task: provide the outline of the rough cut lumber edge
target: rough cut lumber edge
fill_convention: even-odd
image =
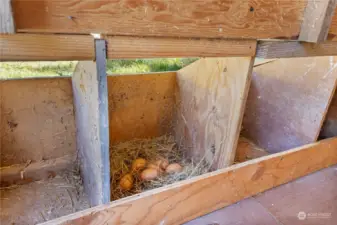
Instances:
[[[94,40],[92,36],[88,35],[61,35],[39,34],[14,34],[10,35],[0,34],[0,61],[43,61],[48,60],[52,61],[59,60],[94,60]]]
[[[319,44],[299,42],[295,41],[259,41],[258,43],[256,57],[265,58],[265,59],[272,58],[286,58],[299,57],[322,56],[332,56],[337,55],[337,42],[331,41],[324,42]]]
[[[108,59],[125,58],[145,58],[168,57],[209,57],[242,56],[255,56],[257,40],[245,40],[213,39],[203,39],[183,38],[139,37],[115,36],[105,36],[108,43]]]
[[[96,40],[96,62],[88,61],[79,62],[72,77],[74,98],[76,126],[77,128],[77,139],[76,141],[79,154],[81,173],[83,179],[84,187],[86,193],[92,206],[103,204],[110,202],[110,177],[109,154],[109,126],[107,84],[106,69],[105,40]]]
[[[233,164],[243,116],[251,78],[252,69],[254,62],[254,57],[220,57],[218,58],[203,58],[177,71],[177,115],[175,131],[176,140],[186,149],[189,155],[194,161],[198,162],[203,159],[211,165],[213,169],[217,169],[224,168]]]
[[[3,33],[15,33],[15,29],[13,16],[11,4],[11,0],[0,0],[0,34]]]
[[[194,178],[154,190],[145,192],[138,195],[114,202],[109,205],[101,206],[93,208],[44,223],[45,225],[68,224],[74,224],[78,225],[87,224],[104,224],[117,225],[122,223],[131,225],[133,224],[144,225],[167,224],[165,225],[181,224],[254,195],[327,167],[331,166],[337,163],[337,138],[331,138],[312,144],[307,145],[287,151],[266,156],[239,164]]]
[[[305,10],[304,16],[304,20],[302,24],[300,33],[299,38],[300,41],[312,42],[316,43],[320,42],[325,41],[328,35],[330,26],[335,10],[337,1],[335,0],[323,0],[317,1],[313,0],[309,0]]]
[[[59,158],[30,163],[13,165],[8,167],[4,167],[0,168],[0,186],[5,187],[13,185],[19,185],[28,183],[49,178],[54,177],[59,174],[63,171],[73,168],[76,159],[76,155],[67,155]]]

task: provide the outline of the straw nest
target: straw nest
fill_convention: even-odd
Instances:
[[[111,181],[111,199],[115,200],[142,192],[148,190],[160,187],[206,173],[210,170],[210,166],[203,160],[197,163],[187,159],[182,148],[176,145],[173,136],[167,135],[156,138],[146,139],[134,139],[130,141],[120,143],[112,146],[110,150]],[[172,174],[162,174],[155,179],[150,181],[142,181],[137,173],[133,173],[134,180],[134,184],[131,190],[127,191],[120,188],[119,183],[120,179],[126,174],[131,172],[130,169],[133,161],[138,158],[143,158],[147,160],[147,162],[153,162],[162,158],[166,159],[171,163],[178,163],[183,167],[183,171]]]

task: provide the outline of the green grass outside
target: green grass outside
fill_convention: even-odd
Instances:
[[[57,62],[0,62],[0,79],[26,78],[27,77],[39,77],[62,76],[71,76],[74,70],[77,63],[76,61],[59,61]],[[147,59],[125,60],[109,60],[107,63],[107,74],[126,74],[154,72],[170,71],[174,71],[178,70],[195,61],[198,58],[170,58],[166,59]]]

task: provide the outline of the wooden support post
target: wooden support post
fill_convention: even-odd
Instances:
[[[110,200],[110,183],[109,148],[109,131],[108,108],[107,88],[106,65],[106,48],[104,40],[95,40],[95,44],[96,62],[89,61],[83,62],[79,62],[73,75],[73,87],[75,107],[75,112],[77,131],[77,147],[80,155],[81,171],[84,183],[85,190],[89,197],[90,202],[92,206],[108,203]]]
[[[249,87],[252,68],[254,61],[253,57],[234,57],[230,58],[207,58],[201,59],[182,69],[177,72],[178,93],[179,99],[177,100],[178,104],[176,139],[183,144],[185,148],[189,149],[190,156],[197,161],[204,159],[215,169],[227,167],[233,163],[243,115],[245,106],[246,99]]]
[[[12,13],[11,0],[0,0],[0,34],[3,33],[15,33],[15,29],[13,15]]]
[[[188,221],[234,203],[272,188],[309,174],[321,169],[337,164],[337,138],[332,138],[317,143],[304,146],[284,152],[270,155],[231,166],[227,168],[167,186],[151,191],[144,192],[139,195],[115,202],[109,205],[92,208],[87,210],[46,222],[44,225],[92,224],[99,225],[107,224],[112,225],[126,224],[131,225],[141,224],[152,225],[163,224],[167,225],[182,224]]]
[[[335,10],[337,1],[335,0],[321,0],[319,1],[309,0],[306,7],[304,15],[304,20],[302,24],[300,33],[299,38],[300,41],[313,42],[315,43],[325,41],[328,35],[330,26]]]

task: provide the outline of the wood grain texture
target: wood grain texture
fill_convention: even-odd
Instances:
[[[208,0],[153,0],[149,1],[123,0],[110,1],[106,0],[57,0],[13,0],[13,8],[18,32],[77,33],[101,33],[115,35],[148,36],[179,37],[203,37],[218,38],[222,37],[239,38],[293,38],[299,35],[302,17],[307,2],[300,0],[293,1],[287,0],[278,1],[276,5],[274,1],[258,0],[246,0],[240,1],[224,0],[220,1]]]
[[[94,41],[92,37],[88,35],[56,35],[34,34],[18,34],[8,35],[0,34],[0,61],[41,61],[48,60],[52,61],[57,60],[94,60]]]
[[[259,57],[267,59],[270,58],[285,58],[300,57],[323,56],[332,56],[337,55],[337,42],[329,41],[317,44],[312,43],[308,43],[293,41],[259,41],[257,48],[256,57]]]
[[[0,82],[1,100],[1,136],[0,163],[1,167],[16,164],[23,164],[30,160],[33,162],[61,157],[66,155],[75,154],[76,150],[75,141],[75,128],[72,90],[70,78],[34,78],[32,79],[8,80]]]
[[[55,176],[60,174],[65,171],[74,169],[75,165],[76,155],[68,155],[62,157],[48,160],[44,160],[37,162],[13,165],[8,167],[0,167],[0,187],[7,187],[13,185],[19,185],[26,184],[32,182],[41,180],[55,177]]]
[[[137,75],[108,76],[108,91],[110,129],[110,143],[112,144],[137,138],[145,138],[156,137],[170,133],[172,134],[173,118],[175,107],[175,96],[176,72],[166,72],[164,73],[157,73]]]
[[[0,34],[3,33],[15,33],[15,29],[13,15],[12,11],[11,0],[1,0],[0,3]]]
[[[215,169],[222,168],[230,165],[234,162],[235,151],[240,131],[241,123],[250,81],[251,72],[254,61],[252,57],[243,57],[241,58],[213,58],[201,59],[178,71],[177,72],[177,81],[178,85],[177,100],[178,107],[177,115],[176,140],[184,146],[188,151],[190,157],[197,161],[204,159]]]
[[[263,149],[260,148],[254,144],[254,143],[243,137],[240,137],[238,141],[238,143],[235,156],[235,163],[239,163],[247,161],[253,159],[268,155],[269,153]]]
[[[107,105],[106,106],[106,112],[102,110],[99,105],[102,104],[107,104],[107,92],[104,100],[99,92],[102,91],[100,84],[100,78],[96,67],[96,63],[91,61],[80,61],[77,65],[72,78],[74,97],[77,133],[77,147],[78,149],[82,176],[85,190],[92,206],[104,204],[106,200],[106,195],[110,196],[110,188],[105,186],[105,175],[106,173],[110,174],[109,163],[107,166],[102,157],[106,157],[106,151],[110,151],[108,147],[109,143],[104,143],[102,140],[101,135],[108,135],[109,127]],[[107,157],[109,160],[109,155]]]
[[[66,224],[93,224],[97,225],[102,224],[134,224],[143,225],[165,224],[169,225],[176,224],[181,224],[190,220],[224,207],[246,198],[319,170],[333,165],[337,163],[337,139],[333,138],[287,151],[266,156],[210,173],[194,178],[161,188],[143,193],[139,195],[118,201],[109,205],[101,206],[77,213],[44,223],[45,225]]]
[[[135,37],[111,36],[106,37],[108,44],[108,58],[112,59],[117,58],[144,58],[167,57],[206,57],[241,56],[254,56],[256,51],[256,40],[231,40],[209,39],[173,38]]]
[[[319,1],[308,1],[304,14],[304,20],[302,23],[299,38],[300,41],[312,42],[316,43],[325,41],[328,35],[329,30],[332,18],[333,17],[337,2],[336,0],[323,0]]]
[[[270,152],[277,152],[286,150],[316,141],[326,114],[331,99],[335,90],[337,74],[337,57],[313,57],[311,58],[283,59],[276,60],[259,66],[254,67],[252,80],[250,90],[248,96],[246,109],[243,124],[242,135],[255,143],[260,147]]]

